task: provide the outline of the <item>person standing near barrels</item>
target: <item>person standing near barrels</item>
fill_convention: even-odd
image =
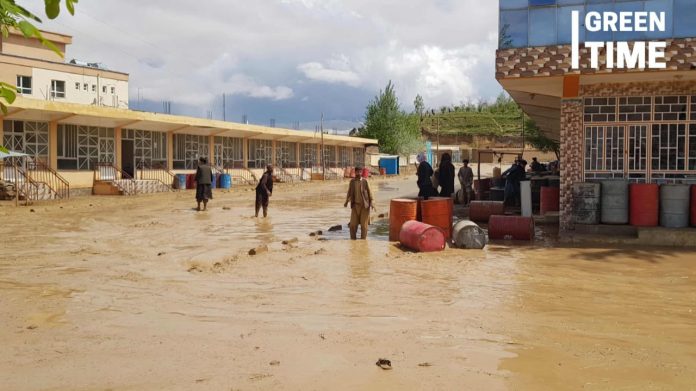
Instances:
[[[268,210],[269,200],[272,195],[273,189],[273,172],[274,170],[272,165],[267,165],[266,171],[262,176],[256,188],[255,218],[258,218],[260,209],[263,208],[263,217],[266,218]]]
[[[462,202],[464,205],[468,205],[472,199],[473,192],[473,188],[474,174],[472,169],[469,165],[469,159],[463,159],[463,164],[458,173],[458,178],[461,186],[462,196]]]
[[[427,161],[425,154],[421,152],[417,156],[417,160],[419,164],[417,171],[417,183],[419,190],[418,197],[422,197],[426,199],[437,196],[437,192],[433,186],[431,177],[433,176],[434,172],[431,166]]]
[[[207,158],[203,157],[200,157],[198,166],[196,171],[195,178],[197,184],[196,191],[197,211],[201,211],[201,203],[203,203],[203,211],[207,210],[207,204],[209,200],[213,198],[212,193],[212,181],[213,175],[211,167],[207,163]]]
[[[351,240],[357,240],[357,229],[359,224],[361,229],[361,240],[367,239],[367,230],[369,222],[370,209],[375,209],[372,194],[367,181],[362,176],[362,168],[356,168],[355,178],[350,181],[350,182],[344,207],[347,207],[350,202],[351,208],[351,219],[349,224]]]
[[[451,198],[455,191],[455,168],[452,163],[452,159],[450,153],[445,153],[442,157],[439,167],[439,183],[441,188],[440,197],[446,197]]]

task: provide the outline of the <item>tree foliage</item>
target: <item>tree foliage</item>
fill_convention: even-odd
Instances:
[[[415,98],[414,102],[415,112],[418,116],[422,117],[425,111],[425,106],[424,101],[421,95],[419,93]]]
[[[26,38],[36,38],[45,46],[51,49],[62,57],[63,55],[57,47],[43,37],[36,25],[42,23],[41,19],[20,5],[14,0],[0,0],[0,30],[4,38],[8,37],[11,29],[18,29]],[[0,108],[5,114],[7,111],[7,105],[11,105],[16,100],[16,87],[6,83],[0,83]],[[60,13],[62,0],[44,0],[45,6],[45,14],[50,19],[54,19],[58,17]],[[79,0],[64,0],[67,11],[74,16],[75,6]]]
[[[360,136],[377,139],[379,143],[381,152],[392,154],[404,154],[414,152],[420,148],[422,143],[420,129],[420,116],[407,113],[401,109],[393,84],[390,80],[385,89],[378,94],[367,106],[365,117],[365,129],[360,132]]]

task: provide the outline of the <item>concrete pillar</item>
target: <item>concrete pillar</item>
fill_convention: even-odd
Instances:
[[[299,167],[302,160],[301,153],[301,144],[302,143],[298,142],[295,144],[296,154],[296,165]]]
[[[561,182],[560,195],[560,231],[565,232],[574,229],[572,221],[573,210],[572,187],[574,183],[582,182],[584,177],[583,152],[583,103],[582,99],[574,98],[572,99],[562,99],[561,104],[560,129],[560,178]]]
[[[322,144],[318,143],[316,144],[317,156],[318,156],[317,163],[320,167],[323,165],[324,161],[323,162],[323,157],[321,145]]]
[[[58,121],[50,121],[49,124],[49,161],[48,163],[50,168],[54,170],[58,170]]]
[[[278,165],[277,164],[277,146],[278,144],[276,140],[272,140],[272,156],[271,161],[274,166]]]
[[[0,116],[0,145],[3,145],[4,147],[4,117],[2,116]]]
[[[340,166],[341,161],[340,156],[340,149],[342,149],[338,146],[334,146],[335,158],[335,162],[337,167]]]
[[[249,149],[249,142],[248,138],[244,138],[243,141],[243,167],[248,169]]]
[[[115,165],[118,167],[122,167],[122,127],[118,127],[114,129],[115,145]]]
[[[215,151],[215,141],[214,143],[215,136],[211,135],[208,137],[209,147],[209,165],[213,166],[217,165],[216,164],[215,158],[216,160]]]
[[[172,133],[167,133],[167,137],[166,141],[167,145],[167,166],[169,170],[173,170],[174,169],[173,165],[174,145],[174,134]]]

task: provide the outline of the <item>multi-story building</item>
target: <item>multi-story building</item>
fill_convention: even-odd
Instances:
[[[496,78],[544,132],[552,138],[561,141],[561,228],[572,229],[572,185],[579,182],[613,178],[620,178],[643,183],[687,183],[696,179],[696,22],[696,1],[687,0],[499,0],[499,49],[497,53]],[[643,41],[666,42],[664,69],[618,69],[604,49],[599,51],[598,68],[591,65],[591,51],[579,44],[579,68],[574,68],[572,62],[572,11],[579,11],[578,41],[608,42],[629,41],[629,45]],[[665,28],[646,31],[604,28],[593,32],[583,23],[586,15],[594,11],[604,15],[613,12],[620,17],[623,11],[628,17],[638,12],[665,13]]]
[[[43,45],[38,40],[25,38],[19,31],[11,30],[7,38],[0,37],[0,81],[17,86],[18,93],[27,98],[122,108],[128,108],[128,74],[109,70],[99,63],[90,63],[74,60],[67,62],[63,60],[68,45],[72,44],[72,37],[50,32],[42,32],[43,37],[51,42],[63,56]]]

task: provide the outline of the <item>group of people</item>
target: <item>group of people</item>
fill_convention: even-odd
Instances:
[[[451,155],[448,153],[443,154],[437,170],[433,170],[432,166],[428,162],[425,153],[419,153],[417,157],[418,166],[417,171],[417,183],[419,190],[418,196],[427,199],[431,197],[452,197],[455,193],[455,168],[453,164]],[[467,204],[473,199],[473,187],[474,175],[472,170],[469,166],[469,160],[464,159],[463,164],[457,175],[462,191],[462,196],[460,200],[463,204]],[[438,193],[438,186],[440,189]]]
[[[351,205],[351,219],[349,224],[351,240],[357,240],[357,228],[361,227],[361,239],[366,239],[370,216],[370,211],[375,209],[373,196],[368,183],[362,176],[362,167],[356,167],[355,176],[350,182],[344,206]],[[213,198],[212,190],[213,172],[205,157],[201,157],[195,174],[197,211],[206,211],[208,202]],[[267,218],[270,198],[273,192],[273,175],[274,169],[272,165],[267,165],[266,169],[256,186],[255,217],[258,218],[261,210],[263,210],[263,217]]]

